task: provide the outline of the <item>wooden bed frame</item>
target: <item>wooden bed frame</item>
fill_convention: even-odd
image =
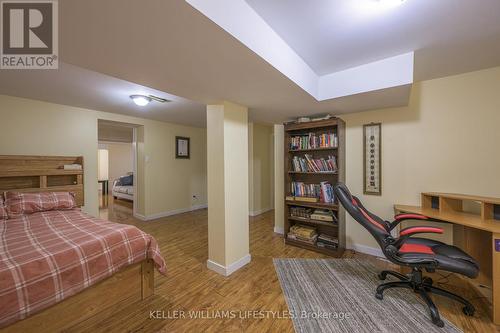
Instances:
[[[57,332],[65,330],[92,317],[110,307],[118,307],[148,298],[154,294],[154,264],[150,258],[139,263],[130,266],[116,273],[112,276],[54,305],[23,320],[14,323],[0,331],[5,332]],[[79,207],[84,206],[83,157],[39,156],[22,156],[0,155],[0,194],[5,191],[40,192],[68,191],[75,193],[75,198]],[[64,170],[63,166],[67,164],[82,164],[82,170]]]

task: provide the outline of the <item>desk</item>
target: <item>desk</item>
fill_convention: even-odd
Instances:
[[[500,218],[497,213],[500,209],[500,199],[464,195],[440,193],[422,193],[422,206],[412,206],[396,204],[394,208],[396,213],[410,213],[421,214],[444,222],[453,224],[453,245],[457,246],[479,261],[480,271],[478,278],[467,280],[483,295],[488,297],[492,306],[491,314],[492,320],[496,325],[500,325]],[[476,214],[463,211],[464,201],[472,201],[480,205],[480,213]],[[491,288],[491,292],[487,289],[478,287],[483,284]]]

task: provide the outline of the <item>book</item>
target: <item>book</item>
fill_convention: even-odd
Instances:
[[[315,133],[311,133],[304,135],[299,135],[291,137],[290,144],[290,150],[301,150],[321,148],[336,148],[338,145],[338,138],[336,132],[331,132],[319,134]]]
[[[337,221],[335,216],[331,211],[327,210],[316,209],[310,216],[310,219],[322,221],[331,222]]]
[[[64,165],[63,168],[65,170],[82,170],[82,165],[78,164],[66,164],[68,165]]]
[[[330,173],[337,172],[337,168],[336,157],[332,155],[326,158],[313,158],[313,156],[305,153],[304,157],[294,156],[292,160],[292,171],[297,172],[308,172],[315,173],[328,172]]]
[[[314,197],[303,197],[299,196],[297,197],[296,195],[295,200],[295,201],[299,201],[306,202],[316,203],[318,202],[318,198]]]

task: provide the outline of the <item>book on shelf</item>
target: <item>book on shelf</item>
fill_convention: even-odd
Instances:
[[[292,160],[292,166],[294,172],[309,172],[313,173],[330,172],[336,172],[337,168],[336,157],[334,156],[330,156],[329,155],[327,159],[323,158],[315,159],[311,155],[305,154],[304,157],[295,156]]]
[[[318,198],[314,197],[305,197],[297,196],[299,197],[295,197],[295,201],[299,201],[312,203],[316,203],[320,200]]]
[[[320,241],[317,241],[315,245],[318,247],[323,248],[329,249],[332,250],[337,250],[338,246],[339,245],[334,245],[325,243]]]
[[[328,203],[334,203],[335,201],[335,197],[332,185],[328,182],[325,181],[320,183],[321,193],[320,191],[320,196],[321,202]]]
[[[316,245],[319,247],[330,249],[337,249],[339,243],[338,238],[336,238],[330,235],[323,233],[322,233],[318,235]]]
[[[315,220],[329,222],[337,222],[337,219],[335,215],[331,210],[317,209],[309,216],[310,219]]]
[[[315,228],[301,225],[295,225],[293,226],[292,226],[287,234],[287,238],[293,240],[302,242],[307,243],[311,245],[315,244],[318,236],[317,232]]]
[[[83,168],[81,164],[66,164],[61,168],[64,170],[82,170]]]
[[[328,182],[324,181],[319,184],[306,184],[302,182],[291,182],[291,195],[296,198],[294,199],[299,201],[316,202],[331,204],[335,203],[335,198],[332,185]]]
[[[338,138],[336,132],[329,132],[327,133],[318,134],[314,133],[310,133],[303,135],[298,135],[290,137],[290,150],[303,150],[307,149],[328,148],[336,148],[338,145]]]
[[[302,207],[298,206],[293,206],[289,208],[291,217],[300,218],[309,219],[314,210],[311,208]]]

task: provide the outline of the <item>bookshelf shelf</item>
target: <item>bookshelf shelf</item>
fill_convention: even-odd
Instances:
[[[308,218],[297,217],[293,216],[289,216],[288,219],[291,220],[303,223],[313,224],[315,225],[319,225],[336,228],[338,227],[337,223],[324,221],[310,219]]]
[[[343,182],[345,178],[345,122],[337,117],[329,120],[306,123],[285,125],[285,210],[285,244],[291,245],[337,257],[342,255],[345,248],[345,211],[337,204],[296,200],[290,200],[292,196],[319,195],[317,190],[309,191],[305,187],[314,185],[315,189],[320,188],[321,196],[329,198],[330,191],[323,192],[323,186],[317,187],[322,181],[332,185],[339,181]],[[292,225],[302,225],[316,228],[317,235],[324,234],[338,241],[338,249],[331,249],[322,247],[297,240],[287,238]],[[297,167],[297,158],[301,159],[300,153],[308,154],[309,158],[315,160],[328,159],[331,154],[336,160],[336,171],[313,172],[295,171],[294,162]],[[301,207],[312,210],[328,210],[336,216],[336,223],[292,216],[291,211],[296,207]],[[307,148],[309,146],[315,147],[319,145],[333,145],[329,147]],[[291,184],[300,185],[298,189]]]
[[[340,257],[344,251],[344,249],[340,247],[335,250],[333,249],[322,248],[315,245],[314,245],[299,241],[290,239],[285,239],[285,244],[299,247],[318,252],[328,255],[336,257]]]
[[[338,210],[339,206],[337,204],[333,204],[318,202],[311,202],[296,200],[286,200],[286,205],[298,206],[314,208],[323,209]]]
[[[323,172],[311,172],[293,171],[288,171],[289,174],[300,174],[317,175],[335,175],[338,173],[336,172],[327,171]]]
[[[301,149],[288,149],[288,151],[289,153],[306,152],[323,151],[336,150],[339,148],[337,147],[323,147],[319,148]]]

